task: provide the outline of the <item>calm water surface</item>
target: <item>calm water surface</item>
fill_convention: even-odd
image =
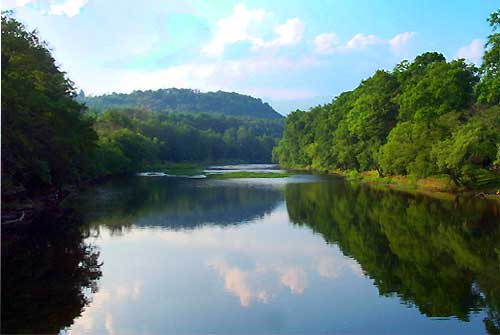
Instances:
[[[472,199],[438,200],[378,190],[339,179],[305,175],[281,179],[198,180],[158,177],[138,177],[114,181],[87,191],[69,204],[77,209],[66,217],[75,224],[48,224],[49,228],[39,232],[34,242],[15,234],[2,244],[2,328],[7,331],[89,334],[320,333],[360,334],[369,333],[400,334],[493,334],[500,329],[500,209],[499,203]]]

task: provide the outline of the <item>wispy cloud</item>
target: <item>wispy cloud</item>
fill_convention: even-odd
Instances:
[[[18,7],[23,7],[31,3],[32,2],[34,2],[34,0],[5,0],[1,1],[1,6],[2,10],[6,10],[11,9]]]
[[[368,46],[383,43],[383,40],[380,39],[376,36],[372,34],[368,35],[365,35],[361,33],[358,33],[349,40],[343,47],[343,49],[347,50],[351,50],[362,49]]]
[[[461,58],[465,59],[470,62],[477,64],[480,64],[484,53],[484,41],[480,39],[474,39],[471,43],[460,48],[457,53],[456,58]]]
[[[304,23],[297,17],[288,19],[282,24],[276,25],[273,30],[276,37],[267,41],[262,38],[262,28],[265,18],[272,15],[271,13],[262,8],[252,9],[247,8],[244,4],[239,4],[234,7],[233,11],[230,15],[219,20],[211,40],[202,46],[202,51],[205,55],[215,57],[223,54],[226,46],[240,42],[249,42],[253,51],[276,48],[284,46],[295,45],[301,42],[304,30]],[[269,30],[272,27],[268,26]]]
[[[255,87],[246,85],[244,79],[265,74],[288,72],[299,69],[312,67],[318,65],[317,61],[309,57],[290,58],[286,57],[276,57],[270,56],[257,56],[234,60],[219,60],[188,63],[151,70],[99,69],[100,81],[96,83],[95,78],[96,74],[88,72],[82,73],[79,82],[82,88],[96,94],[109,93],[113,91],[124,92],[130,92],[137,89],[156,89],[168,87],[195,88],[202,90],[236,90],[242,93],[250,94],[273,99],[305,98],[315,96],[314,91],[300,87],[292,87],[280,88],[275,86],[266,88],[261,86]]]
[[[401,54],[411,39],[415,37],[416,33],[412,32],[404,32],[394,36],[393,38],[389,40],[389,44],[393,52],[397,54]]]
[[[257,41],[254,45],[254,49],[268,48],[285,46],[290,45],[296,45],[302,40],[302,36],[304,31],[304,25],[302,21],[298,18],[289,19],[283,24],[276,26],[274,30],[277,35],[277,37],[269,42],[265,42],[261,40]]]
[[[322,54],[326,54],[335,52],[335,48],[339,46],[340,43],[340,39],[338,37],[335,33],[322,33],[324,34],[317,35],[314,40],[315,47],[315,51],[318,53]]]
[[[17,6],[22,7],[26,5],[31,2],[33,1],[31,0],[16,0],[15,2]]]
[[[412,32],[404,32],[394,36],[392,39],[384,39],[372,34],[368,34],[368,35],[360,33],[354,35],[350,40],[343,44],[335,33],[324,33],[316,36],[314,40],[315,49],[313,50],[318,54],[329,54],[359,50],[363,50],[370,46],[377,45],[388,45],[393,52],[399,54],[403,49],[416,34]]]
[[[262,43],[262,39],[256,37],[252,30],[255,28],[258,23],[262,22],[264,18],[271,14],[263,9],[249,9],[243,4],[239,4],[234,7],[232,14],[218,21],[212,40],[203,46],[202,51],[209,56],[217,56],[223,53],[226,45],[236,43],[242,41],[249,41],[254,44]]]
[[[54,15],[65,15],[69,17],[73,17],[79,14],[81,9],[87,4],[88,0],[66,0],[62,3],[56,4],[51,4],[49,10],[49,14]]]

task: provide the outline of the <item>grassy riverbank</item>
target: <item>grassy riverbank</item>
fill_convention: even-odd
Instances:
[[[345,176],[348,180],[356,180],[368,183],[377,186],[381,186],[396,190],[414,194],[418,193],[438,198],[452,198],[458,194],[468,194],[475,195],[487,198],[500,200],[500,196],[496,194],[500,186],[500,184],[492,184],[482,187],[468,188],[456,185],[450,177],[446,175],[440,175],[423,178],[417,178],[406,176],[392,176],[380,177],[376,171],[371,171],[359,173],[355,171],[342,172],[338,171],[334,173]]]
[[[498,182],[485,185],[476,185],[476,187],[470,188],[456,185],[448,175],[439,175],[422,178],[417,178],[410,176],[386,176],[382,177],[375,171],[358,172],[353,170],[346,171],[338,170],[319,170],[308,167],[306,168],[293,169],[299,171],[304,171],[312,173],[320,173],[341,176],[349,180],[357,181],[369,184],[375,187],[381,187],[414,194],[421,194],[443,199],[449,199],[453,198],[458,194],[464,194],[479,195],[486,198],[500,200],[500,196],[495,193],[499,191],[500,185],[500,176]]]

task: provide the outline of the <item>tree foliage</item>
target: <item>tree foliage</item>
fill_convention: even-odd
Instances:
[[[410,175],[421,177],[444,173],[448,174],[459,184],[474,186],[481,180],[496,180],[492,174],[498,161],[496,157],[500,140],[500,110],[495,106],[498,102],[495,97],[500,91],[497,80],[500,61],[500,33],[493,33],[489,38],[483,64],[480,69],[460,59],[447,62],[443,55],[435,52],[428,52],[418,56],[412,62],[402,61],[391,71],[378,71],[352,91],[343,93],[328,104],[312,108],[309,112],[297,111],[287,117],[283,137],[274,151],[273,157],[282,167],[297,168],[310,168],[322,171],[341,170],[353,170],[362,171],[377,170],[380,175]],[[489,19],[494,31],[498,29],[500,23],[498,10]]]
[[[271,152],[282,132],[282,119],[273,120],[242,117],[230,117],[222,115],[181,113],[175,112],[153,112],[145,109],[127,108],[112,108],[96,116],[95,127],[99,136],[98,147],[91,160],[93,162],[92,173],[98,176],[135,172],[157,163],[166,162],[196,162],[237,161],[268,162],[271,158]]]
[[[46,44],[40,40],[36,31],[30,32],[8,12],[2,15],[2,48],[1,52],[2,66],[1,70],[2,94],[2,190],[7,190],[13,186],[22,186],[29,190],[51,187],[57,187],[65,183],[77,181],[85,170],[85,157],[94,148],[97,137],[92,127],[92,120],[84,115],[84,106],[74,101],[75,92],[73,84],[57,66]]]
[[[488,20],[493,30],[492,34],[488,36],[486,47],[487,49],[483,57],[483,62],[481,66],[481,71],[483,75],[482,81],[480,83],[477,87],[478,97],[478,101],[481,103],[495,105],[500,104],[500,9],[491,14]]]
[[[170,88],[166,89],[139,91],[135,91],[129,94],[121,93],[114,93],[106,95],[92,97],[86,96],[81,92],[78,97],[79,101],[84,103],[92,110],[102,111],[110,108],[119,107],[131,107],[148,109],[154,111],[171,111],[187,113],[197,113],[220,114],[231,116],[249,116],[258,118],[273,119],[280,119],[283,117],[278,113],[268,104],[259,99],[237,93],[220,91],[203,93],[197,90]]]
[[[46,43],[41,40],[36,31],[30,32],[8,12],[2,14],[2,192],[12,194],[11,190],[26,190],[25,194],[34,195],[38,192],[44,195],[54,189],[86,179],[133,172],[161,162],[242,161],[269,162],[272,149],[283,130],[283,118],[270,107],[259,99],[227,92],[203,93],[194,90],[172,89],[153,91],[136,91],[131,94],[114,94],[98,97],[85,97],[83,91],[76,92],[74,85],[57,66]],[[90,104],[90,110],[81,101]]]

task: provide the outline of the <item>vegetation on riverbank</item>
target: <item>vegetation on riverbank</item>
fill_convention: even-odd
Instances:
[[[146,169],[150,166],[181,162],[214,162],[227,160],[238,161],[266,162],[270,160],[272,149],[282,133],[282,119],[270,120],[220,116],[205,114],[189,114],[165,112],[155,112],[142,109],[125,108],[121,109],[111,109],[95,116],[94,126],[99,137],[96,150],[92,153],[93,175],[111,175],[127,172],[131,173]]]
[[[455,194],[471,192],[465,188],[457,186],[447,175],[433,176],[419,179],[412,176],[406,176],[398,175],[381,177],[376,170],[360,172],[355,170],[342,170],[338,169],[334,170],[314,169],[312,167],[296,168],[294,171],[299,172],[317,173],[341,177],[351,181],[368,184],[376,188],[385,189],[390,189],[407,193],[416,194],[422,194],[441,199],[445,198],[449,199],[453,198]]]
[[[286,172],[257,172],[241,171],[236,172],[231,172],[219,173],[209,174],[207,178],[218,179],[224,179],[245,178],[284,178],[288,177],[292,175],[292,173]]]
[[[2,84],[2,202],[15,204],[22,214],[32,205],[35,197],[45,203],[46,198],[54,198],[54,205],[62,199],[68,186],[117,175],[131,174],[156,167],[165,173],[189,175],[201,173],[201,169],[193,163],[229,161],[269,162],[273,148],[282,134],[284,119],[268,105],[257,99],[236,94],[222,92],[205,94],[189,90],[164,90],[153,92],[136,92],[130,95],[115,95],[85,100],[99,103],[90,111],[80,102],[74,84],[58,66],[49,48],[36,31],[27,31],[26,27],[12,16],[12,12],[2,12]],[[103,109],[99,107],[111,107],[113,101],[118,102],[118,108]],[[185,102],[190,96],[194,99],[188,107]],[[136,107],[125,107],[133,100]],[[228,110],[229,106],[241,110]],[[181,166],[177,162],[188,162]],[[185,114],[181,106],[186,106]]]
[[[294,169],[308,168],[316,171],[341,171],[345,174],[353,171],[367,179],[374,177],[363,175],[377,170],[377,181],[383,182],[391,180],[403,185],[398,176],[404,176],[413,181],[422,180],[421,185],[429,178],[445,175],[452,180],[457,189],[498,189],[500,185],[498,166],[500,162],[500,42],[500,10],[490,16],[489,20],[494,32],[488,37],[487,48],[480,68],[461,59],[448,62],[441,53],[429,52],[416,57],[413,62],[403,61],[391,71],[378,71],[352,91],[343,93],[329,104],[316,107],[307,112],[297,110],[287,117],[283,137],[273,152],[273,157],[283,168]]]
[[[495,194],[498,183],[496,182],[484,184],[479,190],[472,190],[462,186],[458,185],[446,174],[431,176],[423,178],[416,178],[412,176],[405,176],[397,175],[380,177],[377,171],[368,171],[362,172],[352,171],[339,171],[332,172],[345,177],[349,180],[355,180],[379,187],[388,188],[395,190],[413,194],[423,194],[434,198],[447,199],[454,198],[454,195],[459,193],[470,194],[481,197],[500,200],[500,197]]]

